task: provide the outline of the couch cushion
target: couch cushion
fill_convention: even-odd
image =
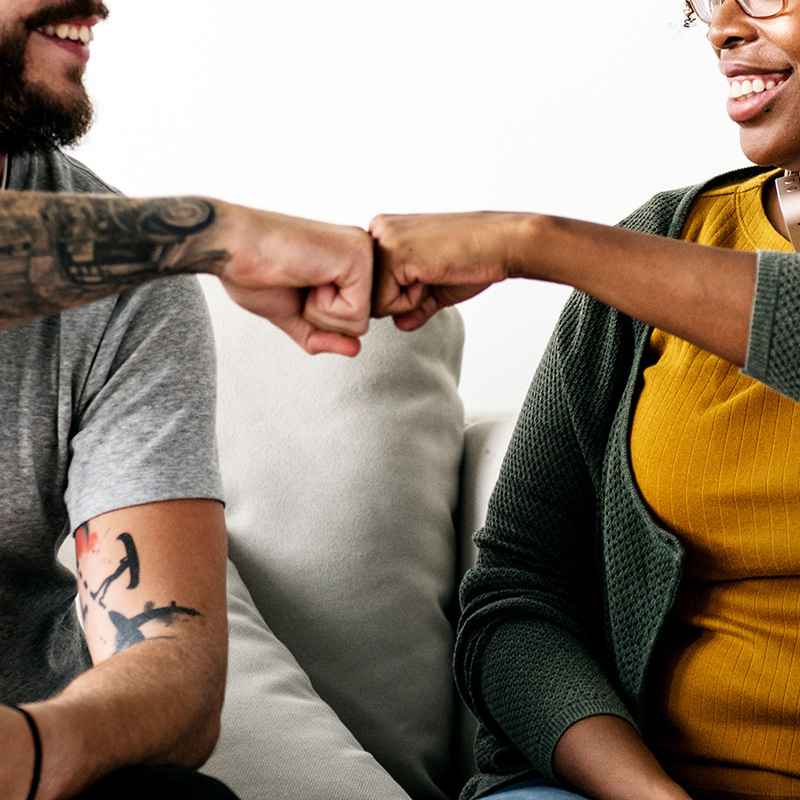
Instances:
[[[222,732],[215,752],[202,770],[226,782],[242,800],[301,797],[311,800],[409,800],[398,785],[359,744],[331,709],[314,691],[309,680],[289,651],[276,638],[262,619],[234,565],[228,561],[228,603],[230,634],[229,677],[222,719]]]
[[[278,330],[232,305],[214,283],[206,283],[217,340],[219,363],[219,431],[221,465],[226,495],[231,557],[269,628],[290,651],[319,694],[368,752],[415,798],[436,798],[453,791],[450,758],[454,702],[451,672],[452,630],[450,621],[456,594],[455,538],[452,515],[456,505],[463,440],[463,411],[456,391],[464,329],[457,310],[439,314],[419,332],[403,335],[388,321],[374,322],[358,358],[350,360],[335,356],[307,356]],[[297,761],[320,758],[316,751],[296,754]],[[276,797],[309,796],[281,788]],[[275,688],[276,702],[287,702],[282,689]]]

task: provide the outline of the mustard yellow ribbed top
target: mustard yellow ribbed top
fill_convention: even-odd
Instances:
[[[696,798],[800,798],[800,405],[741,374],[735,366],[684,341],[657,330],[651,335],[649,359],[631,430],[631,463],[643,498],[656,517],[679,537],[685,548],[684,580],[669,624],[656,654],[652,688],[657,720],[651,745],[669,773]],[[746,182],[709,191],[696,200],[684,228],[683,239],[741,250],[792,250],[789,244],[771,226],[763,209],[762,192],[767,175]]]

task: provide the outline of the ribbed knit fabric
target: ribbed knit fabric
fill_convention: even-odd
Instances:
[[[476,536],[480,549],[477,565],[465,578],[461,591],[462,613],[456,645],[455,670],[459,690],[481,723],[475,746],[480,773],[465,786],[464,799],[483,794],[532,774],[552,777],[552,755],[559,738],[570,725],[591,714],[613,714],[631,720],[647,733],[649,721],[646,685],[653,649],[671,608],[681,577],[682,548],[674,535],[657,523],[642,501],[631,472],[628,441],[633,403],[637,394],[641,360],[649,338],[649,328],[577,292],[569,300],[533,380],[491,500],[485,527]],[[800,256],[767,252],[759,254],[759,272],[747,368],[752,375],[796,399],[800,396],[800,342],[793,349],[783,343],[800,335],[800,283],[790,271],[800,274]],[[678,237],[697,188],[663,193],[629,217],[622,225],[652,234]],[[747,170],[719,179],[728,182],[755,175],[759,170]]]
[[[765,798],[800,797],[800,647],[800,470],[800,405],[746,376],[729,363],[671,335],[655,330],[651,336],[647,368],[631,431],[631,459],[637,482],[647,505],[666,528],[676,533],[685,550],[684,576],[670,620],[660,640],[652,684],[655,720],[649,743],[668,772],[694,797],[710,791]],[[741,250],[791,250],[790,246],[771,226],[763,210],[762,191],[766,174],[739,184],[713,189],[695,200],[683,236],[698,243]]]

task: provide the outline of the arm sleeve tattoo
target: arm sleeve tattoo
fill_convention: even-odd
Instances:
[[[112,585],[125,575],[129,578],[125,590],[136,590],[140,584],[140,562],[133,536],[125,531],[115,538],[124,547],[125,555],[119,561],[116,569],[105,578],[96,590],[91,590],[82,573],[83,558],[87,554],[97,554],[98,536],[86,522],[74,532],[78,562],[78,579],[83,585],[85,603],[82,607],[83,618],[86,623],[90,610],[88,602],[96,604],[91,613],[106,613],[115,631],[114,652],[119,652],[134,644],[153,638],[166,639],[173,638],[164,632],[164,628],[172,627],[179,620],[202,616],[196,609],[179,605],[174,601],[158,607],[154,601],[147,601],[142,611],[129,617],[117,610],[109,609],[105,602],[106,596]]]
[[[49,314],[130,288],[163,275],[213,270],[214,265],[228,258],[225,252],[199,250],[190,246],[193,236],[209,228],[215,222],[213,203],[201,198],[139,200],[103,195],[64,195],[22,192],[0,193],[0,321],[13,322]]]

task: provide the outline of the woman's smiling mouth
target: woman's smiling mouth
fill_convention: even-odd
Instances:
[[[738,74],[727,76],[728,88],[728,95],[727,112],[732,121],[740,124],[750,121],[769,108],[770,104],[781,91],[793,73],[789,70],[781,72],[757,73],[753,72],[749,74],[742,72]]]

